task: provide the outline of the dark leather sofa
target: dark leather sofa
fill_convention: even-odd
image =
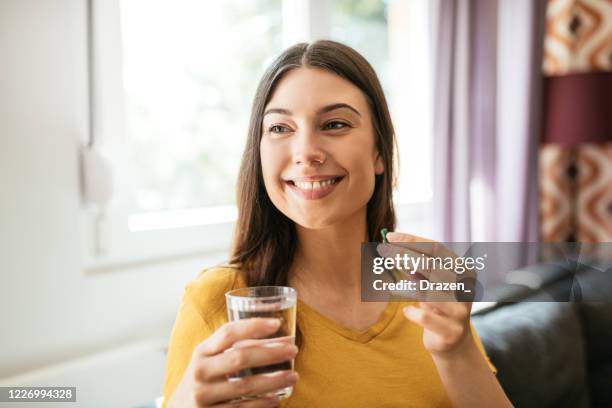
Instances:
[[[513,404],[518,407],[612,407],[612,281],[610,264],[593,269],[586,268],[573,276],[573,284],[568,285],[567,274],[562,271],[547,275],[555,277],[545,282],[542,288],[525,296],[524,301],[509,303],[501,302],[496,307],[475,314],[472,319],[491,360],[498,370],[498,378]],[[569,300],[568,292],[577,288],[590,295],[596,292],[601,302],[542,302],[543,299]]]

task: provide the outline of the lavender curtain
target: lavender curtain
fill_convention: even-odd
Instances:
[[[519,0],[441,0],[436,5],[435,59],[434,110],[434,173],[435,231],[436,239],[443,241],[538,241],[538,214],[537,149],[540,131],[542,74],[541,69],[545,1]]]

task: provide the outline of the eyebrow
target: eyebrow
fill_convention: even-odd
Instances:
[[[348,109],[352,111],[361,117],[361,115],[358,110],[351,106],[345,103],[335,103],[323,107],[318,110],[317,113],[318,114],[326,113],[335,110],[344,108]],[[278,108],[272,108],[265,111],[263,116],[273,113],[283,114],[291,116],[292,112],[286,109]]]

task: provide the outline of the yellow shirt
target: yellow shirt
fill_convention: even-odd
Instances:
[[[452,406],[432,359],[422,343],[422,328],[406,319],[401,310],[408,302],[390,302],[377,322],[366,331],[360,332],[341,326],[298,300],[297,311],[297,323],[303,335],[302,344],[295,361],[295,368],[300,377],[290,398],[281,401],[281,407],[288,408],[311,407],[429,407]],[[168,353],[167,367],[163,399],[167,402],[180,381],[190,361],[194,348],[227,321],[224,293],[230,290],[246,286],[241,271],[229,265],[206,270],[194,281],[187,285],[180,309],[172,333]],[[473,330],[479,349],[486,355],[478,337]]]

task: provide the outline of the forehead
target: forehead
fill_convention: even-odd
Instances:
[[[328,70],[312,67],[299,67],[291,70],[280,79],[268,103],[265,108],[281,108],[297,112],[301,111],[305,112],[316,110],[320,107],[335,103],[346,103],[358,109],[362,115],[368,115],[366,98],[362,91],[349,81]]]

